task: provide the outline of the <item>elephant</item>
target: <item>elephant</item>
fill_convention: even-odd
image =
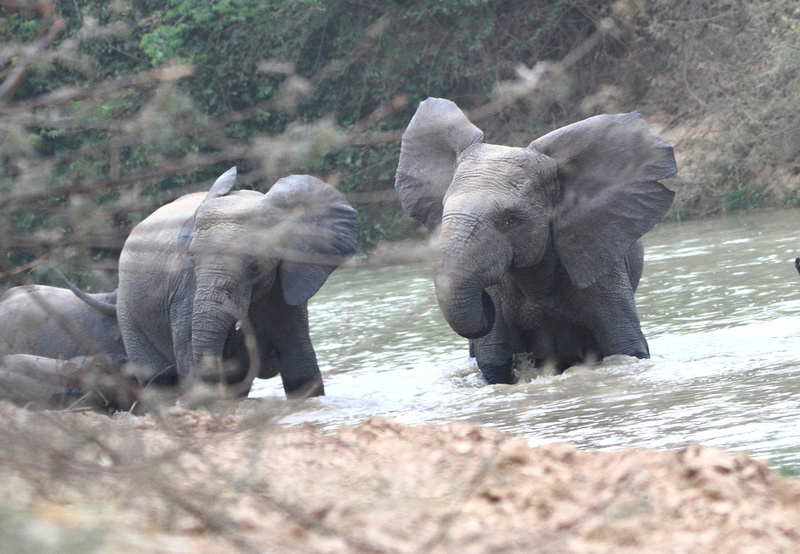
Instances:
[[[194,390],[196,385],[229,385],[225,394],[247,396],[254,378],[270,378],[280,374],[287,398],[324,395],[322,377],[309,334],[307,303],[338,265],[354,253],[358,236],[357,213],[334,187],[310,175],[292,175],[278,180],[266,194],[250,190],[231,191],[237,175],[235,166],[219,177],[207,193],[188,194],[162,207],[134,227],[122,248],[119,265],[118,317],[124,344],[140,385],[177,397]]]
[[[70,289],[38,285],[19,286],[8,290],[0,300],[0,396],[22,404],[40,405],[46,408],[63,408],[76,403],[106,412],[130,408],[135,391],[122,372],[126,357],[116,316],[116,291],[109,293],[87,294],[76,287],[57,271]]]
[[[119,360],[103,354],[87,356],[77,356],[66,360],[27,354],[10,354],[0,358],[0,397],[21,405],[52,409],[61,409],[75,407],[89,407],[97,411],[108,413],[130,409],[136,396],[135,392],[122,381],[119,369]]]
[[[452,101],[431,97],[420,104],[403,135],[395,185],[405,213],[439,233],[434,266],[434,284],[438,303],[450,328],[470,341],[470,351],[487,383],[514,383],[513,357],[524,353],[540,366],[547,364],[561,371],[574,364],[618,354],[646,358],[650,355],[633,299],[643,268],[642,236],[665,216],[675,193],[659,181],[678,172],[673,151],[636,113],[594,116],[546,134],[522,148],[483,143],[483,134]]]
[[[125,358],[125,352],[116,316],[115,302],[118,292],[90,294],[85,293],[67,281],[73,290],[41,285],[25,285],[9,289],[0,299],[0,357],[12,354],[26,354],[64,360],[80,356],[107,355],[119,366]]]

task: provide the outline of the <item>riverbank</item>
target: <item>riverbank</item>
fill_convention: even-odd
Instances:
[[[157,552],[451,552],[791,552],[800,547],[800,483],[776,475],[761,461],[694,445],[676,451],[622,450],[614,452],[581,451],[561,442],[531,449],[523,440],[475,425],[408,426],[377,417],[325,436],[310,425],[279,427],[271,423],[279,409],[274,402],[251,400],[217,411],[175,409],[137,419],[112,419],[93,413],[32,412],[0,403],[2,423],[0,452],[0,534],[8,551]]]

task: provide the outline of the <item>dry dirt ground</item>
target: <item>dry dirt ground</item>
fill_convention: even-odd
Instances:
[[[800,482],[777,476],[762,461],[697,446],[666,452],[631,450],[586,453],[562,442],[532,449],[523,441],[483,427],[469,425],[409,426],[377,418],[324,435],[310,425],[286,428],[272,423],[282,408],[274,403],[250,400],[233,407],[190,411],[179,407],[136,419],[113,419],[93,413],[31,412],[0,402],[0,552],[543,552],[547,553],[704,552],[800,552]]]

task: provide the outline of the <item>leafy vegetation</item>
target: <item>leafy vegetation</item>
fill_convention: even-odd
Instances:
[[[0,2],[0,31],[7,40],[0,54],[0,200],[2,249],[10,254],[0,272],[10,276],[27,263],[51,254],[61,258],[62,266],[114,268],[114,258],[131,225],[170,198],[202,188],[231,165],[239,165],[244,186],[264,190],[286,172],[311,172],[343,190],[360,211],[362,251],[388,239],[420,236],[419,228],[401,214],[392,187],[401,133],[419,101],[431,95],[450,98],[466,109],[492,142],[522,145],[550,129],[596,113],[639,109],[675,144],[681,166],[674,216],[684,217],[771,204],[797,205],[800,167],[800,127],[796,108],[800,83],[800,8],[786,0],[752,3],[741,0],[670,1],[506,0],[365,1],[327,0],[167,0],[61,1],[7,0]],[[563,71],[553,72],[547,83],[493,110],[481,111],[512,84],[524,82],[538,62],[565,59],[606,21],[614,21],[611,30]]]

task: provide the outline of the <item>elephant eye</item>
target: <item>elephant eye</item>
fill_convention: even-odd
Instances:
[[[249,278],[253,280],[257,280],[261,275],[262,270],[257,262],[253,262],[248,265],[246,270]]]
[[[503,223],[505,228],[508,229],[513,227],[519,223],[520,219],[516,214],[511,214],[506,216]]]

